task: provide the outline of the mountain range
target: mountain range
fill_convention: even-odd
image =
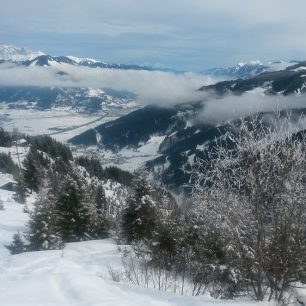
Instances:
[[[66,87],[50,87],[28,86],[0,86],[0,102],[4,102],[10,109],[24,109],[47,110],[57,108],[62,108],[80,113],[94,114],[99,113],[102,111],[114,111],[132,108],[136,106],[133,101],[135,97],[132,93],[121,91],[117,91],[109,88],[101,89],[94,88]]]
[[[189,192],[192,167],[198,158],[205,158],[203,151],[205,147],[213,145],[215,140],[226,136],[229,126],[228,121],[215,124],[208,122],[195,120],[199,113],[205,110],[206,100],[191,103],[181,104],[167,108],[156,106],[148,106],[130,113],[116,120],[101,125],[72,138],[70,142],[75,145],[95,145],[110,150],[119,152],[125,148],[138,149],[156,135],[163,137],[158,149],[158,156],[147,162],[146,166],[155,178],[170,189],[181,192]],[[198,90],[206,92],[217,101],[223,99],[231,94],[235,98],[243,100],[246,94],[251,95],[259,91],[261,96],[300,96],[306,92],[306,62],[301,62],[280,71],[265,72],[250,78],[220,82],[209,86],[203,86]],[[303,114],[306,108],[301,107],[292,111],[298,115]]]
[[[160,101],[156,104],[137,109],[115,120],[107,122],[73,137],[69,142],[74,145],[93,146],[120,154],[125,150],[135,151],[140,150],[154,137],[158,137],[156,155],[146,162],[147,167],[154,177],[171,190],[180,191],[188,191],[192,168],[198,157],[203,159],[203,148],[212,145],[216,138],[225,137],[229,126],[226,120],[218,124],[203,120],[197,120],[199,114],[206,110],[207,102],[216,103],[230,96],[243,102],[248,103],[245,95],[252,95],[259,98],[263,96],[281,97],[286,96],[302,96],[306,91],[306,61],[289,63],[279,62],[264,64],[258,61],[242,64],[233,67],[212,69],[205,72],[215,76],[224,76],[225,81],[218,82],[212,85],[199,87],[197,91],[205,93],[207,97],[201,101],[197,101],[169,106],[158,106]],[[27,86],[0,86],[0,102],[5,102],[10,108],[27,108],[43,110],[58,107],[69,108],[79,112],[96,113],[106,109],[135,109],[135,96],[132,92],[118,91],[106,88],[43,87]],[[124,69],[152,69],[147,67],[110,64],[92,59],[69,56],[51,56],[39,51],[34,53],[28,49],[4,46],[0,48],[0,57],[3,62],[13,62],[17,65],[27,66],[40,66],[47,69],[51,66],[56,68],[67,65],[97,68]],[[293,110],[298,114],[305,113],[302,106]],[[58,73],[66,73],[60,69],[57,69]]]
[[[216,84],[208,86],[204,86],[199,90],[207,91],[212,90],[219,95],[223,95],[227,93],[239,94],[259,88],[263,89],[266,94],[274,94],[281,93],[284,95],[304,93],[306,89],[306,61],[302,61],[292,65],[288,67],[283,70],[270,72],[264,72],[253,77],[245,79],[237,79],[228,81],[220,82]]]
[[[122,69],[125,70],[143,70],[152,71],[157,70],[166,71],[170,71],[170,69],[162,68],[158,69],[148,66],[137,65],[131,64],[109,63],[90,58],[81,58],[74,56],[53,56],[45,53],[41,51],[33,51],[27,48],[21,48],[10,45],[0,45],[0,63],[11,62],[19,65],[28,66],[39,66],[43,67],[48,66],[59,66],[63,64],[67,64],[75,66],[79,66],[95,68]]]
[[[159,71],[177,72],[176,73],[184,72],[173,69],[167,68],[158,68],[146,65],[125,64],[115,63],[109,63],[104,61],[100,61],[92,58],[82,58],[74,56],[55,56],[47,54],[41,51],[33,51],[24,47],[21,48],[10,45],[0,45],[0,63],[8,62],[12,62],[16,64],[27,66],[58,66],[62,64],[69,64],[75,66],[79,66],[95,68],[106,68],[113,69],[134,70]],[[279,61],[269,62],[265,63],[258,60],[254,60],[246,63],[238,63],[237,65],[230,67],[220,67],[201,70],[202,74],[218,77],[235,78],[247,78],[266,72],[281,70],[298,63],[297,61],[289,61],[291,62]]]
[[[254,60],[246,63],[241,62],[234,66],[230,67],[213,68],[207,69],[202,71],[202,73],[216,77],[225,77],[231,79],[235,79],[240,78],[244,79],[252,77],[265,72],[279,71],[291,66],[300,62],[296,61],[292,61],[288,62],[282,61],[267,62],[265,63],[258,60]]]

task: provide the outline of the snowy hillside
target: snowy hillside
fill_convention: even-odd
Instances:
[[[141,283],[137,286],[129,280],[127,267],[124,263],[123,258],[127,245],[118,245],[112,237],[105,239],[65,243],[64,247],[54,250],[32,251],[28,247],[24,253],[12,255],[6,247],[12,244],[13,239],[19,232],[22,241],[26,244],[30,242],[29,234],[33,228],[30,224],[37,213],[37,203],[45,191],[27,193],[25,204],[17,203],[15,191],[6,191],[4,185],[15,180],[11,174],[0,173],[0,305],[11,306],[76,306],[115,305],[130,306],[155,305],[173,306],[228,305],[266,305],[267,303],[258,304],[246,298],[233,301],[223,301],[212,298],[207,294],[199,296],[193,296],[189,294],[180,295],[174,284],[164,291],[159,291],[155,285],[147,287]],[[113,216],[115,216],[122,203],[127,196],[127,189],[119,183],[109,179],[101,180],[107,201],[111,206]],[[98,177],[89,177],[90,173],[84,169],[79,159],[80,166],[75,167],[79,177],[83,177],[89,183],[98,183]],[[17,163],[16,148],[12,147],[1,147],[0,152],[11,153],[14,162]],[[30,158],[24,154],[30,149],[26,147],[19,148],[21,162]],[[153,149],[159,138],[151,139],[147,147],[148,152]],[[27,169],[27,163],[23,163],[23,168]],[[60,144],[53,142],[60,150]],[[44,206],[46,202],[48,198],[44,198]]]
[[[0,190],[0,197],[4,205],[4,210],[0,210],[0,267],[1,271],[0,278],[0,304],[7,306],[62,306],[75,305],[90,306],[99,305],[122,306],[137,305],[172,306],[176,305],[187,306],[214,305],[237,305],[237,301],[220,302],[208,296],[196,297],[185,297],[172,293],[162,292],[152,289],[144,289],[127,283],[113,282],[109,272],[109,266],[113,269],[122,269],[121,258],[122,254],[119,253],[116,243],[111,239],[72,243],[67,244],[64,250],[29,252],[11,256],[5,246],[10,244],[13,235],[18,232],[26,230],[26,224],[29,219],[29,215],[23,212],[23,205],[15,202],[13,198],[13,192]],[[238,303],[242,305],[268,305],[264,303],[258,303],[244,300]],[[4,174],[0,179],[4,180]]]
[[[119,91],[87,87],[89,88],[67,87],[57,87],[19,86],[0,86],[0,102],[2,106],[11,109],[34,109],[40,111],[54,109],[59,109],[81,113],[94,114],[98,114],[104,111],[112,112],[121,111],[127,109],[132,109],[136,107],[136,104],[133,100],[134,95],[127,93],[123,93]]]
[[[24,205],[15,202],[13,192],[0,190],[0,198],[5,209],[0,211],[0,305],[11,306],[94,306],[102,305],[117,306],[141,306],[145,305],[156,306],[229,306],[233,305],[244,306],[260,306],[275,305],[268,302],[257,302],[247,298],[232,300],[220,300],[212,298],[207,294],[203,296],[182,296],[178,293],[166,292],[134,285],[126,281],[117,281],[116,276],[111,271],[123,273],[122,254],[119,250],[118,246],[113,239],[96,240],[81,242],[69,243],[61,250],[55,250],[28,252],[15,255],[11,255],[5,246],[10,244],[15,233],[27,231],[27,224],[30,215],[23,211]],[[29,197],[26,206],[31,207],[34,197]],[[6,175],[0,174],[0,184],[6,180]],[[303,293],[300,289],[299,302],[304,302]],[[297,302],[291,305],[301,305]]]

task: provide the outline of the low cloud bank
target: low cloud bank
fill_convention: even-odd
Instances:
[[[214,98],[205,103],[203,108],[196,118],[196,122],[203,122],[209,124],[218,124],[230,120],[236,119],[261,112],[275,112],[283,110],[297,109],[306,108],[306,95],[294,96],[284,96],[280,95],[274,96],[266,96],[256,93],[247,93],[240,96],[228,95],[221,99]]]
[[[64,65],[57,64],[56,66],[42,67],[35,66],[31,67],[23,67],[12,64],[0,64],[0,86],[37,86],[78,87],[111,88],[117,90],[122,90],[132,92],[137,95],[137,102],[141,105],[153,104],[166,107],[177,104],[198,101],[203,101],[203,108],[195,119],[195,122],[203,122],[209,124],[218,124],[228,120],[232,120],[260,112],[268,112],[289,109],[306,108],[306,95],[294,96],[267,96],[259,91],[244,94],[240,96],[228,95],[222,98],[218,98],[211,92],[198,91],[198,89],[204,85],[209,85],[220,81],[209,76],[189,72],[185,73],[177,74],[169,72],[107,69],[82,67],[63,64]]]
[[[0,86],[44,86],[77,87],[112,88],[116,90],[123,90],[132,92],[137,95],[137,102],[144,104],[156,104],[165,106],[204,99],[208,94],[196,90],[202,86],[215,83],[215,80],[208,76],[194,73],[186,73],[178,74],[167,72],[106,69],[96,68],[78,67],[67,65],[61,65],[45,67],[24,67],[8,64],[2,64],[0,67]]]

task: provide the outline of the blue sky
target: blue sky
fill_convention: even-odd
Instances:
[[[48,0],[1,0],[0,21],[0,43],[27,47],[56,55],[71,55],[96,58],[110,62],[130,63],[154,65],[160,65],[183,70],[201,71],[206,68],[233,65],[238,62],[252,60],[306,59],[306,0],[298,0],[173,0]]]

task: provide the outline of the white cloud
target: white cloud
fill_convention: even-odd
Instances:
[[[304,35],[306,24],[305,12],[306,8],[306,0],[258,0],[254,1],[238,0],[154,0],[91,0],[83,1],[61,0],[47,0],[43,2],[39,0],[1,0],[0,21],[0,28],[5,29],[7,41],[2,42],[18,44],[26,42],[28,47],[41,49],[63,55],[68,48],[71,54],[85,53],[109,61],[131,62],[144,61],[158,61],[185,69],[202,69],[207,67],[234,64],[238,61],[242,61],[258,58],[267,60],[303,58],[306,46]],[[151,38],[155,35],[159,35],[157,39]],[[166,56],[161,54],[167,50]]]
[[[274,96],[264,96],[260,94],[248,93],[240,96],[229,95],[221,99],[212,99],[205,103],[203,109],[196,119],[197,122],[201,122],[209,124],[218,124],[226,121],[240,118],[260,112],[276,112],[282,110],[286,110],[302,108],[306,108],[306,96],[302,95],[298,96],[284,96],[280,95]]]
[[[211,84],[215,82],[211,77],[193,73],[188,73],[178,74],[167,72],[106,69],[81,67],[76,67],[68,65],[62,65],[60,70],[68,74],[61,75],[57,74],[60,68],[54,67],[23,67],[12,65],[0,65],[0,85],[9,86],[50,86],[73,87],[83,87],[112,88],[118,90],[124,90],[132,92],[138,96],[137,101],[142,104],[148,104],[171,105],[203,99],[207,95],[203,92],[196,91],[200,86]]]

